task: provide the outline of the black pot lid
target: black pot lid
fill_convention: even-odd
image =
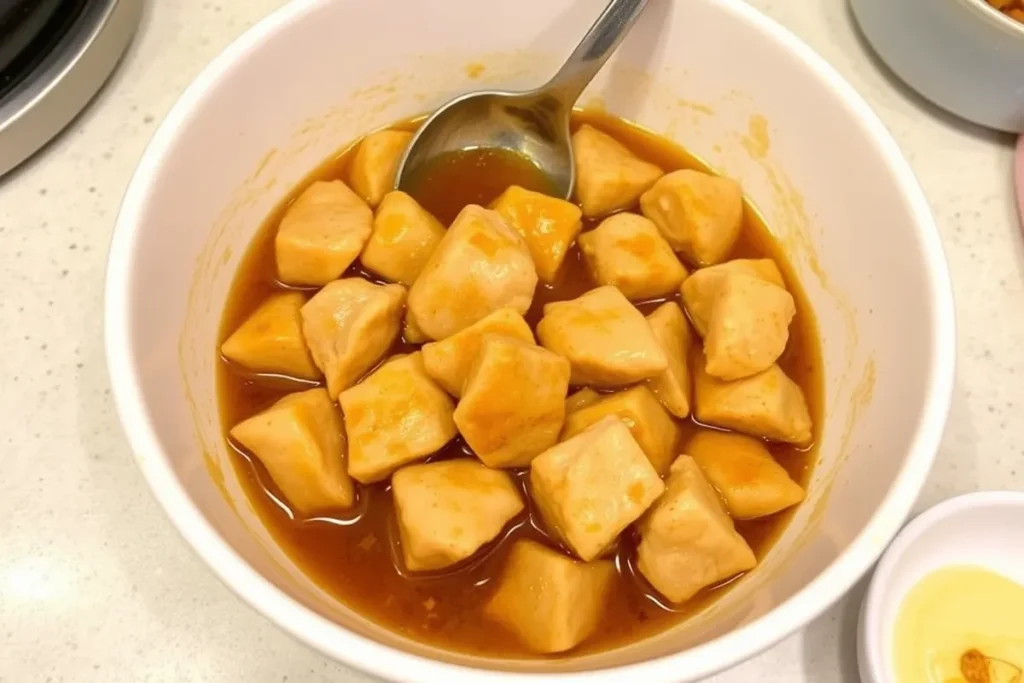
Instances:
[[[61,130],[92,98],[112,71],[135,31],[141,12],[143,0],[0,0],[0,176],[36,151]]]
[[[41,36],[45,35],[44,30],[53,19],[61,4],[61,0],[0,0],[0,92],[15,80],[14,69],[9,70],[16,58],[28,55],[32,52],[31,47]]]

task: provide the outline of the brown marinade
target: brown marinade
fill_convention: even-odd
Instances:
[[[377,623],[422,642],[460,652],[497,657],[535,657],[504,630],[484,617],[481,610],[513,539],[544,536],[530,506],[502,537],[465,563],[439,573],[410,577],[398,567],[394,539],[398,537],[388,483],[360,487],[358,506],[339,517],[294,520],[262,465],[229,442],[231,457],[251,501],[274,538],[305,572],[331,595]],[[682,607],[669,608],[634,570],[635,539],[625,534],[614,551],[619,574],[600,628],[574,654],[611,649],[668,629],[722,594],[726,586],[710,588]],[[778,364],[803,388],[816,426],[821,422],[822,366],[816,322],[785,255],[754,210],[747,206],[743,233],[730,258],[770,257],[778,264],[796,301],[796,316],[791,326],[788,347]],[[543,189],[529,165],[492,156],[471,155],[453,159],[418,188],[417,198],[446,225],[465,202],[489,203],[510,183]],[[354,143],[309,175],[268,217],[254,238],[235,277],[222,320],[219,341],[223,341],[264,298],[285,287],[276,280],[273,239],[280,218],[291,201],[313,180],[345,178]],[[270,405],[284,393],[310,387],[311,383],[280,377],[256,376],[222,359],[217,370],[221,422],[224,430]],[[707,167],[675,144],[605,114],[576,112],[573,126],[586,122],[612,135],[641,157],[669,170]],[[576,247],[572,247],[556,285],[539,285],[527,321],[535,327],[545,302],[574,298],[594,286]],[[792,510],[736,525],[759,558],[764,556],[791,518]],[[816,448],[799,449],[785,444],[770,444],[769,449],[797,483],[806,486],[817,456]],[[458,438],[430,460],[467,456],[470,452]],[[699,425],[691,419],[683,422],[683,445]],[[402,353],[414,348],[400,339],[390,353]],[[525,495],[524,470],[514,474]],[[639,305],[646,315],[661,301]],[[357,263],[351,273],[376,278],[360,270]]]

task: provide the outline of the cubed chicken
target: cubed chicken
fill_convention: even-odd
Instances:
[[[289,207],[280,222],[275,239],[275,254],[278,276],[283,282],[294,285],[309,285],[322,286],[340,277],[358,256],[371,234],[373,218],[372,211],[360,197],[340,180],[313,182]]]
[[[570,372],[568,361],[532,343],[500,335],[485,335],[480,342],[478,354],[466,377],[463,393],[454,414],[455,423],[466,442],[480,460],[490,467],[520,467],[528,465],[536,456],[556,443],[563,425]]]
[[[324,287],[301,308],[302,330],[315,364],[323,372],[331,398],[336,399],[340,392],[349,387],[380,361],[398,336],[406,290],[398,284],[377,285],[357,277],[335,281]]]
[[[703,337],[706,333],[713,303],[722,285],[731,275],[740,274],[758,278],[782,288],[785,286],[781,273],[776,264],[770,259],[735,259],[718,265],[698,270],[685,279],[681,288],[681,293],[686,310],[698,334]]]
[[[724,279],[713,304],[704,341],[707,374],[725,380],[733,380],[751,376],[766,369],[777,361],[784,351],[789,338],[788,328],[795,314],[794,298],[784,289],[761,279],[741,274],[733,274]]]
[[[619,213],[604,220],[593,230],[580,235],[578,242],[585,261],[594,279],[598,284],[616,286],[629,300],[638,301],[660,297],[675,293],[687,275],[686,270],[653,223],[644,217],[630,213]]]
[[[571,384],[612,388],[632,384],[658,375],[668,367],[667,359],[645,318],[615,287],[603,286],[592,290],[573,300],[548,303],[544,308],[544,315],[536,329],[538,338],[544,347],[568,359],[572,368]]]
[[[650,584],[671,602],[681,603],[690,599],[701,589],[718,583],[755,567],[756,559],[750,547],[736,531],[717,494],[692,458],[683,454],[672,465],[664,494],[638,524],[640,539],[637,552],[637,567]]]
[[[577,435],[545,451],[532,462],[530,472],[530,485],[533,498],[548,529],[561,539],[583,560],[592,560],[600,555],[615,542],[621,532],[644,513],[664,490],[664,484],[626,425],[617,417],[609,415]]]
[[[727,257],[740,234],[743,214],[742,189],[735,180],[686,169],[672,172],[662,177],[640,197],[640,203],[643,214],[654,222],[672,247],[695,265],[704,266],[717,264]]]
[[[664,476],[676,455],[675,450],[680,434],[678,427],[647,386],[641,385],[624,391],[604,396],[592,404],[577,410],[567,416],[562,438],[568,439],[578,434],[609,415],[617,417],[626,425],[658,474]]]
[[[522,235],[525,240],[536,267],[539,278],[542,282],[549,283],[553,282],[572,243],[581,229],[581,210],[573,203],[516,186],[511,186],[493,203],[492,208],[504,217],[508,223]]]
[[[357,482],[370,483],[385,479],[395,470],[403,465],[425,458],[444,447],[458,433],[452,418],[454,407],[451,398],[427,376],[423,368],[421,356],[419,352],[408,355],[395,356],[358,384],[340,393],[339,400],[350,445],[348,472]]]
[[[316,388],[286,395],[264,411],[237,424],[230,431],[231,437],[260,460],[289,505],[300,515],[305,516],[334,509],[348,508],[354,503],[354,485],[346,469],[346,444],[341,417],[324,388]]]
[[[588,638],[597,628],[615,579],[615,565],[610,561],[578,562],[532,540],[518,540],[511,549],[496,590],[484,608],[485,614],[516,635],[523,644],[536,653],[551,654],[570,650]]]
[[[600,399],[602,395],[595,391],[589,388],[583,388],[569,396],[566,400],[566,417],[576,411],[591,405]]]
[[[409,344],[423,344],[431,340],[418,326],[410,310],[407,308],[405,314],[402,331],[402,337],[405,342]]]
[[[392,476],[392,489],[405,567],[411,571],[430,571],[444,568],[468,558],[484,545],[496,538],[509,521],[523,510],[524,504],[518,490],[507,473],[491,469],[473,459],[459,459],[403,467]]]
[[[365,267],[390,281],[409,286],[414,282],[446,232],[443,225],[405,192],[393,191],[384,196],[378,207],[373,223],[373,231],[359,259]]]
[[[801,502],[805,492],[774,459],[761,441],[744,435],[702,429],[690,439],[684,451],[693,457],[707,478],[721,496],[730,515],[735,519],[751,519],[773,514]]]
[[[360,144],[352,161],[349,173],[352,187],[366,202],[375,207],[379,204],[385,195],[393,189],[395,174],[401,157],[412,138],[413,133],[405,131],[382,130],[365,137]]]
[[[646,381],[647,385],[665,408],[676,417],[686,418],[690,411],[691,383],[688,365],[691,342],[691,333],[683,312],[675,302],[668,302],[660,306],[647,317],[649,325],[668,361],[667,369]]]
[[[321,375],[311,358],[303,336],[300,310],[305,302],[305,298],[300,292],[288,292],[270,296],[235,330],[221,346],[221,351],[226,358],[254,372],[278,374],[315,381]]]
[[[470,204],[459,213],[410,290],[408,305],[419,327],[430,339],[442,340],[468,327],[496,310],[508,307],[523,315],[529,309],[537,282],[537,273],[525,241],[498,213]]]
[[[633,207],[640,195],[647,191],[664,172],[657,166],[639,158],[623,145],[611,137],[589,125],[582,125],[572,136],[572,144],[575,160],[576,177],[575,192],[585,216],[594,217]]]
[[[704,423],[767,439],[791,443],[802,446],[810,444],[812,437],[812,423],[805,397],[799,386],[783,372],[779,365],[772,365],[768,369],[750,377],[731,381],[720,380],[709,375],[704,369],[703,358],[695,353],[691,365],[694,381],[694,414],[697,420]]]
[[[439,385],[455,397],[461,397],[463,386],[471,368],[476,361],[484,335],[496,335],[509,337],[530,344],[534,344],[534,338],[530,327],[518,312],[510,308],[502,308],[488,315],[479,321],[442,341],[425,344],[422,349],[424,365],[427,372]]]

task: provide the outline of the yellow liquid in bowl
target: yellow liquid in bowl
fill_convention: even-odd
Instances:
[[[979,567],[954,566],[938,570],[928,575],[913,587],[902,602],[895,626],[894,660],[898,683],[1024,683],[1024,586],[996,573]]]

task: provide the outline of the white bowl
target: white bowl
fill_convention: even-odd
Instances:
[[[1011,132],[1024,132],[1024,25],[1004,15],[981,0],[849,0],[857,21],[876,52],[899,77],[925,97],[946,110],[983,126]]]
[[[1002,491],[973,493],[950,499],[919,515],[899,533],[878,564],[863,603],[859,627],[858,656],[862,680],[866,683],[897,683],[891,649],[894,637],[894,627],[904,596],[926,575],[945,566],[968,564],[986,568],[1024,584],[1024,539],[1020,531],[1024,513],[1024,493]]]
[[[761,566],[705,612],[678,628],[622,649],[584,657],[528,662],[485,660],[429,648],[372,624],[319,590],[272,541],[242,493],[221,437],[214,384],[218,319],[236,266],[257,226],[289,188],[341,145],[371,129],[430,109],[458,92],[484,86],[532,87],[552,74],[605,3],[601,0],[525,0],[490,4],[472,0],[295,0],[248,31],[202,73],[161,124],[130,183],[114,232],[106,283],[106,341],[113,391],[124,428],[149,485],[179,531],[224,582],[269,619],[331,657],[389,679],[407,681],[514,681],[531,672],[537,680],[678,682],[701,678],[753,655],[809,622],[846,591],[874,561],[912,506],[936,453],[951,395],[954,358],[953,302],[943,251],[923,193],[891,137],[859,96],[823,60],[784,30],[738,0],[655,1],[583,99],[679,140],[704,159],[740,180],[787,248],[819,319],[824,347],[826,422],[809,498]]]

